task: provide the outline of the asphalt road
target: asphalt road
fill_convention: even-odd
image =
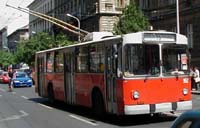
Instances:
[[[130,116],[123,117],[119,117],[111,115],[107,115],[105,119],[99,120],[91,113],[91,109],[89,109],[77,106],[71,106],[61,102],[57,102],[53,106],[48,103],[47,99],[42,98],[37,96],[34,91],[34,87],[29,88],[29,87],[18,88],[14,88],[14,92],[8,92],[8,86],[5,84],[0,84],[0,128],[117,128],[121,127],[130,128],[169,128],[174,120],[180,113],[176,113],[176,115],[166,113],[159,115],[152,116],[148,115]],[[199,109],[200,104],[199,99],[200,101],[200,95],[195,94],[193,97],[193,109]]]

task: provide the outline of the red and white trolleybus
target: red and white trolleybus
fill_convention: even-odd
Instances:
[[[36,92],[42,97],[47,97],[50,101],[59,100],[74,105],[79,105],[91,108],[98,114],[105,112],[120,115],[150,114],[164,112],[170,112],[180,110],[192,109],[191,90],[191,81],[189,75],[189,55],[187,45],[187,38],[183,35],[171,32],[161,31],[144,31],[117,36],[113,36],[109,33],[95,32],[89,36],[95,37],[90,41],[86,41],[78,44],[36,52],[36,63],[35,67],[36,71]]]

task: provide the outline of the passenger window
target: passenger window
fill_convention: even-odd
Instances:
[[[47,56],[47,67],[46,65],[47,69],[47,72],[53,72],[54,70],[54,53],[48,53]]]
[[[62,52],[60,53],[56,52],[55,55],[55,71],[58,72],[63,72],[64,70],[64,62],[63,53]]]

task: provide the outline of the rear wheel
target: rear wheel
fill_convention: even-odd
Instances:
[[[93,100],[93,109],[95,116],[97,116],[99,118],[103,118],[105,114],[105,109],[102,95],[101,94],[98,90],[94,95]]]
[[[53,90],[53,87],[50,85],[49,84],[48,91],[48,101],[52,104],[55,102]]]

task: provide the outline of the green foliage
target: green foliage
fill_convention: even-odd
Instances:
[[[13,57],[12,53],[8,52],[2,50],[1,52],[0,50],[0,64],[2,64],[2,66],[7,66],[13,63],[14,61],[14,55]]]
[[[35,57],[35,53],[39,51],[53,48],[57,47],[64,46],[71,44],[72,44],[72,42],[68,40],[66,36],[63,34],[58,34],[55,38],[47,33],[42,32],[35,35],[30,39],[26,41],[20,41],[17,46],[17,52],[15,54],[15,62],[18,63],[23,62],[28,64],[29,65],[33,66],[34,64]]]
[[[118,23],[114,25],[113,32],[114,30],[114,34],[124,34],[134,32],[145,30],[149,27],[149,23],[147,18],[146,18],[142,12],[137,6],[137,4],[136,6],[134,2],[133,4],[128,5],[123,11],[121,17],[119,19]]]

